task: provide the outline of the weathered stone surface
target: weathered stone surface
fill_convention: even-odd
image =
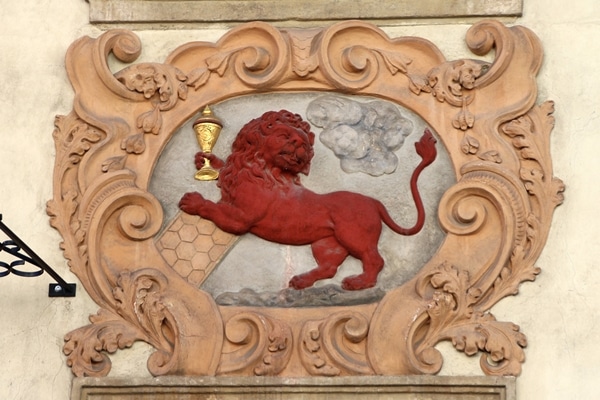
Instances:
[[[225,292],[215,298],[217,304],[223,305],[227,305],[267,307],[315,307],[349,305],[373,303],[382,299],[385,294],[383,290],[376,288],[367,289],[359,291],[348,291],[344,290],[339,286],[330,284],[324,286],[307,288],[303,290],[288,289],[284,289],[278,292],[272,292],[258,293],[251,289],[244,289],[237,293]]]
[[[90,22],[101,23],[162,22],[203,22],[267,20],[289,20],[314,21],[348,19],[354,18],[392,20],[402,18],[438,18],[480,16],[516,16],[522,14],[522,0],[506,0],[449,2],[444,0],[423,0],[419,1],[407,0],[339,0],[334,3],[317,0],[272,0],[262,1],[245,0],[239,1],[233,0],[195,0],[90,0]],[[300,7],[303,12],[297,12]]]
[[[322,378],[285,379],[273,378],[205,378],[163,377],[151,379],[78,378],[74,379],[71,400],[237,400],[241,398],[251,400],[321,400],[344,399],[369,400],[516,400],[515,379],[495,377],[454,377],[406,376],[404,377],[382,377]]]

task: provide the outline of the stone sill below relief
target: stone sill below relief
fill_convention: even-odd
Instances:
[[[170,377],[152,378],[74,378],[71,400],[125,400],[178,399],[207,398],[217,400],[229,400],[242,398],[261,399],[284,399],[315,400],[336,398],[370,400],[422,400],[516,400],[516,381],[515,377],[402,376],[386,377],[382,376],[368,377],[319,378],[235,377]]]
[[[90,4],[89,22],[101,28],[110,28],[121,27],[147,29],[186,29],[211,26],[209,27],[229,26],[253,20],[271,21],[282,27],[305,27],[349,19],[358,19],[388,26],[401,25],[453,23],[471,23],[482,18],[493,18],[509,22],[522,15],[523,7],[523,0],[472,0],[457,2],[451,2],[444,0],[364,0],[359,2],[355,0],[339,0],[334,3],[320,0],[237,0],[87,0]]]

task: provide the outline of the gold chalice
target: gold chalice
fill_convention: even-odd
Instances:
[[[193,127],[199,145],[203,153],[211,153],[214,146],[218,138],[222,128],[222,122],[215,116],[207,105],[203,111],[201,117],[194,122]],[[219,175],[218,171],[211,166],[209,158],[204,157],[204,166],[196,172],[195,179],[203,181],[216,180]]]

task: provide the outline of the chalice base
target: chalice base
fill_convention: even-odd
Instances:
[[[195,176],[194,176],[196,180],[205,181],[215,180],[219,177],[219,172],[213,168],[209,166],[205,166],[196,172]]]

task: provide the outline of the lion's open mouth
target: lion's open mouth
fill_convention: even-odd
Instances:
[[[279,155],[283,159],[291,166],[305,165],[308,161],[308,151],[302,147],[297,148],[286,148],[281,151]]]

